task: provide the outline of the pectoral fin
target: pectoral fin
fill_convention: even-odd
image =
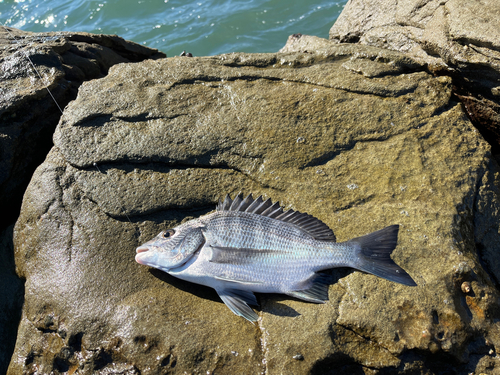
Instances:
[[[237,289],[224,289],[216,291],[222,300],[231,311],[235,314],[243,317],[248,320],[252,322],[258,320],[258,315],[250,308],[248,304],[253,305],[258,305],[255,295],[251,292]]]

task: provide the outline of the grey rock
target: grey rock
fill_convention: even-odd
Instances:
[[[8,225],[14,223],[18,217],[23,194],[36,167],[42,163],[53,144],[52,137],[55,128],[67,103],[75,98],[79,87],[83,81],[103,77],[111,66],[120,63],[141,61],[148,58],[165,57],[162,53],[122,39],[116,36],[96,35],[85,33],[32,33],[2,26],[0,30],[0,213],[0,228],[2,240],[0,247],[0,317],[0,374],[6,371],[15,343],[17,326],[20,318],[23,299],[22,281],[16,277],[13,260],[12,231],[7,229]]]
[[[266,54],[231,54],[212,57],[174,58],[113,66],[105,78],[83,83],[76,100],[68,104],[54,135],[54,147],[34,175],[24,197],[22,212],[14,230],[17,273],[26,280],[23,313],[9,373],[215,373],[351,373],[382,370],[395,373],[437,373],[441,367],[461,373],[500,369],[495,353],[500,349],[499,292],[500,271],[495,253],[500,244],[499,218],[498,166],[482,136],[477,132],[452,96],[451,78],[432,76],[418,60],[401,53],[373,47],[319,41],[324,47],[315,51]],[[410,273],[419,285],[413,289],[349,269],[333,271],[328,304],[318,305],[274,295],[259,295],[261,318],[255,326],[229,312],[212,290],[176,279],[134,262],[135,248],[166,228],[213,210],[219,197],[240,192],[269,196],[291,208],[314,215],[331,226],[340,242],[393,224],[401,224],[400,239],[393,259]],[[460,285],[469,282],[472,290],[465,295]],[[295,47],[316,42],[307,37]]]
[[[0,209],[4,214],[0,219],[0,227],[15,221],[18,215],[23,193],[36,167],[41,163],[52,146],[52,135],[61,115],[61,111],[69,101],[75,98],[79,87],[83,81],[104,77],[111,66],[120,63],[141,61],[148,58],[166,57],[162,53],[115,36],[65,32],[34,33],[3,27],[0,32]]]
[[[454,93],[461,100],[474,124],[492,145],[494,154],[500,153],[500,11],[500,2],[493,0],[478,1],[473,2],[462,0],[437,1],[433,0],[383,1],[351,0],[347,5],[330,31],[330,40],[343,43],[358,43],[407,53],[414,58],[427,65],[429,70],[439,75],[448,75],[453,77]]]
[[[285,46],[278,51],[283,53],[290,52],[295,52],[312,53],[317,51],[323,48],[328,48],[332,45],[330,41],[319,37],[300,34],[294,34],[289,36]]]

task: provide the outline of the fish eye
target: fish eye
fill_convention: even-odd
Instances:
[[[163,237],[166,238],[168,238],[174,235],[175,233],[176,232],[172,229],[170,229],[168,230],[163,233]]]

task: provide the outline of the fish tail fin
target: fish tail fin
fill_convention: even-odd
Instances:
[[[347,242],[350,245],[354,246],[358,255],[356,263],[352,267],[388,280],[410,286],[415,286],[417,285],[410,275],[395,263],[390,256],[397,244],[399,225],[392,225],[364,236],[352,239]]]

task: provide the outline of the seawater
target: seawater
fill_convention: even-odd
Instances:
[[[36,32],[59,31],[81,31],[106,34],[116,34],[126,39],[160,50],[170,56],[178,55],[184,50],[196,56],[203,56],[234,52],[275,52],[285,45],[288,35],[299,33],[328,38],[328,32],[342,10],[347,0],[338,1],[258,0],[254,1],[222,0],[198,0],[192,1],[170,0],[129,0],[111,1],[65,0],[0,0],[0,20],[3,25]]]

